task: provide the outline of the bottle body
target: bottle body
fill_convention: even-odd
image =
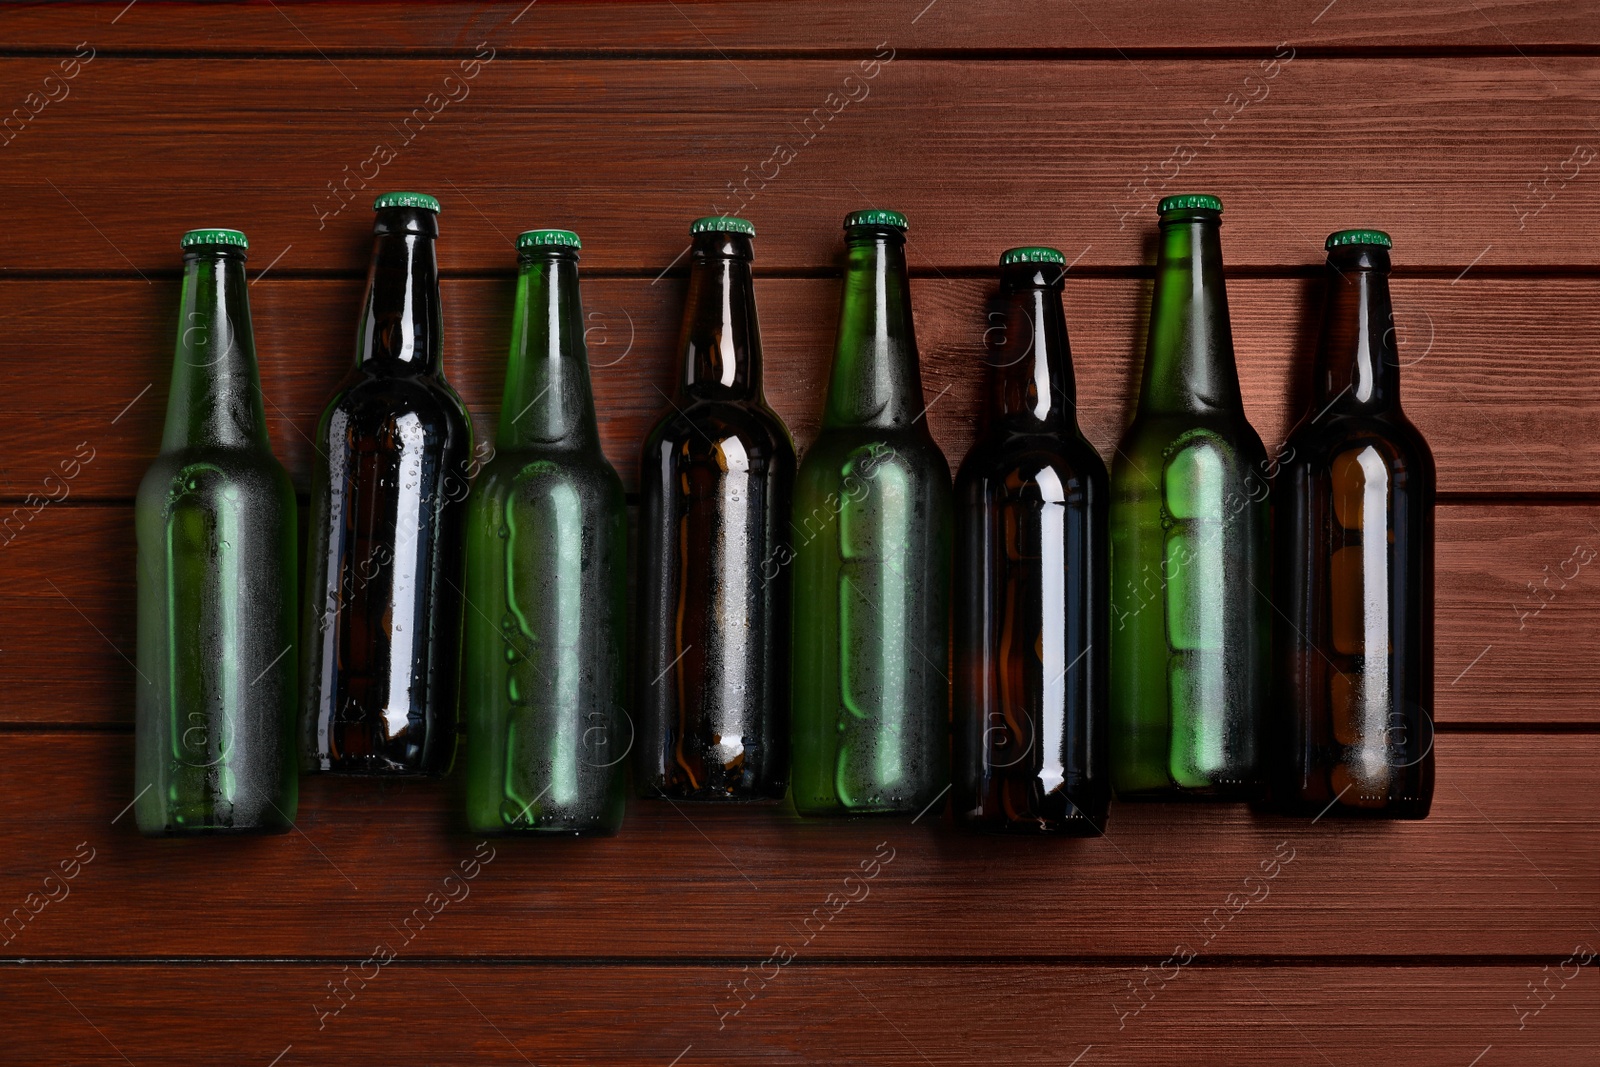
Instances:
[[[637,698],[639,721],[636,767],[641,793],[678,799],[744,801],[781,800],[788,783],[789,625],[789,571],[782,556],[797,464],[789,432],[761,395],[759,338],[745,247],[737,233],[697,234],[683,338],[684,379],[668,412],[645,439],[641,469]]]
[[[725,407],[709,401],[668,416],[647,437],[641,478],[639,608],[640,655],[636,686],[640,713],[639,786],[646,794],[696,800],[774,800],[782,798],[788,779],[788,571],[779,558],[795,475],[794,451],[776,415],[753,407]]]
[[[391,208],[380,215],[363,329],[361,359],[329,402],[318,425],[316,466],[312,487],[303,647],[302,765],[308,770],[351,774],[438,775],[447,771],[454,754],[455,678],[461,607],[460,560],[466,465],[472,452],[470,421],[464,407],[439,370],[440,323],[431,213]]]
[[[627,747],[636,742],[626,720],[626,503],[620,479],[602,457],[520,450],[500,453],[486,466],[470,496],[466,525],[466,594],[469,605],[463,628],[461,706],[467,823],[473,833],[611,834],[623,821]]]
[[[466,526],[466,597],[469,605],[462,633],[461,703],[467,824],[474,833],[603,835],[616,832],[624,816],[627,758],[636,738],[626,713],[627,512],[622,482],[601,451],[589,381],[577,268],[577,236],[567,231],[532,231],[522,236],[516,310],[496,455],[471,489]]]
[[[1429,812],[1433,787],[1433,599],[1435,470],[1430,450],[1398,406],[1398,368],[1386,282],[1387,256],[1374,249],[1333,250],[1318,376],[1344,392],[1321,401],[1290,437],[1275,483],[1278,616],[1275,635],[1279,721],[1273,796],[1278,806],[1295,813],[1421,818]]]
[[[796,484],[793,515],[794,552],[792,790],[800,814],[917,814],[940,795],[947,782],[949,695],[949,586],[953,504],[947,463],[932,440],[920,435],[889,435],[872,429],[824,431],[802,460]]]
[[[294,818],[298,788],[293,745],[296,698],[296,500],[289,478],[268,447],[248,315],[242,255],[205,245],[190,256],[184,284],[184,306],[164,447],[141,481],[135,506],[138,566],[138,695],[136,742],[136,820],[147,835],[285,832]]]
[[[957,813],[970,828],[1008,832],[1103,833],[1110,797],[1105,711],[1108,651],[1106,624],[1108,478],[1102,461],[1085,441],[1080,451],[1049,439],[975,447],[958,475],[955,494],[958,514],[955,602],[954,748]]]
[[[969,828],[996,832],[1103,834],[1110,796],[1107,744],[1107,624],[1109,479],[1103,461],[1077,429],[1065,326],[1060,307],[1060,266],[1051,261],[1045,273],[1055,281],[1037,284],[1008,267],[1007,343],[996,353],[988,428],[962,464],[955,486],[957,521],[954,577],[953,773],[957,819]]]
[[[1268,675],[1270,595],[1266,458],[1261,441],[1245,417],[1237,383],[1216,232],[1218,212],[1165,212],[1143,388],[1134,421],[1122,439],[1112,471],[1111,539],[1112,775],[1117,796],[1247,799],[1261,786]]]
[[[839,339],[822,430],[798,469],[790,534],[793,539],[792,710],[792,796],[801,815],[854,814],[919,814],[940,798],[948,787],[949,657],[948,603],[953,516],[949,466],[926,428],[903,256],[903,237],[886,228],[858,225],[847,230],[849,253]]]

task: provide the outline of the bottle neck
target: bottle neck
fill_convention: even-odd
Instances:
[[[1196,210],[1170,213],[1162,221],[1140,407],[1141,411],[1158,414],[1234,412],[1243,410],[1227,305],[1220,244],[1220,218],[1214,211]]]
[[[162,445],[162,452],[201,447],[269,449],[250,317],[242,251],[208,247],[186,255],[175,357]]]
[[[440,374],[443,333],[439,281],[435,250],[438,223],[433,213],[424,209],[399,207],[380,210],[375,225],[374,245],[358,341],[357,361],[360,366],[377,373]]]
[[[990,356],[994,370],[991,383],[990,418],[1015,432],[1072,432],[1075,428],[1075,388],[1067,330],[1061,299],[1063,267],[1052,263],[1030,263],[1007,266],[1002,274],[1001,294],[1004,340]]]
[[[847,232],[847,256],[837,342],[822,425],[826,428],[852,426],[907,427],[921,417],[925,408],[912,319],[903,234],[890,227],[858,226]]]
[[[681,356],[680,393],[694,400],[749,400],[761,396],[761,351],[750,264],[753,256],[749,237],[739,234],[707,232],[694,236],[688,293],[679,341]]]
[[[523,256],[519,268],[509,357],[500,418],[498,447],[504,450],[535,447],[600,448],[588,370],[576,253],[565,249],[541,249]]]
[[[1388,282],[1389,264],[1388,250],[1375,246],[1344,246],[1331,250],[1328,259],[1328,283],[1314,372],[1314,392],[1317,411],[1374,412],[1395,409],[1399,404],[1399,365]]]

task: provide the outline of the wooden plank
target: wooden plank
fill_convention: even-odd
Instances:
[[[1472,279],[1401,279],[1394,285],[1403,345],[1406,408],[1436,452],[1442,491],[1488,495],[1591,491],[1600,479],[1600,381],[1591,371],[1592,338],[1600,335],[1600,278]],[[10,369],[0,400],[0,497],[19,502],[83,444],[95,454],[70,486],[73,499],[130,499],[159,443],[171,363],[177,283],[164,280],[148,285],[135,281],[11,281],[0,285],[0,361]],[[274,447],[303,491],[309,484],[312,434],[323,405],[352,360],[360,280],[281,280],[269,275],[250,290]],[[595,390],[607,452],[629,485],[635,483],[639,442],[665,407],[675,379],[683,281],[591,277],[584,282]],[[1229,283],[1240,369],[1249,416],[1270,448],[1308,407],[1309,363],[1320,306],[1317,282],[1309,279],[1236,278]],[[1072,276],[1065,288],[1084,431],[1108,458],[1131,412],[1143,353],[1150,282],[1133,279]],[[954,468],[969,449],[984,404],[984,307],[994,287],[991,280],[930,278],[913,281],[930,424]],[[815,434],[831,360],[839,290],[836,279],[758,279],[769,397],[804,445]],[[508,279],[458,279],[445,282],[447,372],[474,413],[481,443],[492,437],[497,420],[512,302]],[[1528,338],[1540,337],[1538,359],[1528,358]]]
[[[1377,1062],[1388,1059],[1416,1067],[1461,1067],[1491,1048],[1480,1064],[1591,1065],[1600,985],[1585,968],[1563,983],[1552,977],[1543,1010],[1523,1017],[1536,1002],[1525,986],[1547,980],[1539,965],[1474,967],[1207,968],[1197,961],[1162,984],[1152,979],[1145,1008],[1133,1015],[1127,983],[1145,977],[1137,968],[975,966],[911,967],[769,964],[770,980],[735,1017],[727,984],[747,977],[741,966],[640,967],[406,966],[401,958],[389,964],[92,966],[33,965],[0,971],[0,992],[19,1018],[30,1020],[9,1041],[18,1062],[99,1066],[121,1053],[131,1062],[185,1066],[227,1062],[294,1065],[381,1059],[397,1067],[443,1063],[935,1063],[1078,1064],[1170,1065],[1178,1054],[1192,1067]],[[1551,959],[1551,974],[1574,972],[1570,948]],[[227,990],[227,1011],[195,1010],[216,1001],[218,989]],[[765,960],[749,960],[752,976]]]
[[[755,218],[767,267],[816,268],[835,263],[844,212],[876,202],[908,212],[917,267],[989,267],[1005,245],[1052,241],[1087,267],[1129,267],[1149,259],[1156,199],[1164,192],[1210,190],[1227,202],[1226,256],[1233,266],[1313,265],[1330,230],[1364,223],[1392,231],[1400,264],[1445,272],[1594,264],[1589,234],[1600,228],[1592,117],[1600,103],[1600,57],[1294,59],[1287,67],[1265,46],[1259,58],[980,62],[902,58],[862,73],[862,60],[536,61],[498,58],[463,81],[457,60],[179,60],[95,57],[0,150],[0,181],[14,204],[0,269],[170,270],[176,236],[191,225],[237,224],[284,270],[362,270],[372,195],[382,186],[433,190],[446,204],[443,262],[450,268],[503,266],[508,235],[531,225],[570,224],[582,232],[591,266],[656,272],[682,252],[687,219],[734,209]],[[0,101],[26,101],[53,68],[47,56],[0,59]],[[348,181],[348,201],[331,188]]]
[[[926,820],[805,822],[778,808],[708,809],[634,801],[620,836],[598,841],[481,842],[452,833],[451,785],[318,779],[305,783],[295,834],[259,840],[145,841],[118,814],[133,797],[131,736],[69,733],[12,735],[7,742],[13,774],[0,800],[0,901],[14,909],[82,849],[68,896],[35,909],[0,954],[33,959],[123,956],[364,957],[379,940],[406,935],[405,921],[418,906],[438,910],[408,944],[407,955],[536,958],[766,957],[780,940],[812,934],[807,953],[832,958],[1165,956],[1186,940],[1207,955],[1341,956],[1565,954],[1600,908],[1600,798],[1583,786],[1600,754],[1598,735],[1440,735],[1437,746],[1439,788],[1431,818],[1411,824],[1312,822],[1254,815],[1243,806],[1118,804],[1106,840],[1044,841],[969,837]],[[469,896],[443,880],[476,856],[482,865]],[[449,889],[459,901],[441,906],[427,895]]]
[[[1593,625],[1600,605],[1600,507],[1518,508],[1450,505],[1438,510],[1436,714],[1439,723],[1597,723],[1600,709],[1593,696],[1600,687],[1600,628]],[[135,646],[134,550],[131,509],[126,504],[49,507],[0,553],[6,578],[0,596],[0,722],[97,725],[132,722],[135,678],[131,660]]]
[[[1270,47],[1287,38],[1310,48],[1553,48],[1594,45],[1598,7],[1552,0],[1498,0],[1397,9],[1241,0],[1154,10],[1136,0],[1107,0],[1088,10],[1036,0],[975,10],[968,3],[889,0],[868,5],[841,0],[809,5],[805,19],[784,18],[774,1],[591,4],[510,0],[500,4],[444,5],[368,4],[346,7],[297,3],[277,12],[269,5],[147,5],[122,15],[123,3],[73,5],[58,12],[50,3],[7,10],[4,21],[9,48],[71,48],[87,37],[103,49],[235,52],[248,42],[251,53],[299,55],[352,52],[385,55],[421,50],[454,51],[488,37],[529,55],[560,51],[589,53],[735,55],[757,51],[858,50],[891,34],[911,48],[946,51],[1058,49],[1110,53],[1157,49]]]

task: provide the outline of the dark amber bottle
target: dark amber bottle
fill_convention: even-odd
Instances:
[[[967,456],[956,479],[956,561],[954,585],[954,777],[956,818],[970,828],[994,832],[1103,834],[1110,794],[1107,742],[1108,588],[1107,528],[1110,486],[1104,462],[1079,430],[1070,349],[1061,298],[1066,259],[1053,248],[1013,248],[1002,254],[1001,307],[991,319],[994,345],[986,431]]]
[[[438,202],[425,194],[389,193],[376,199],[373,252],[353,367],[324,410],[316,435],[317,458],[312,493],[303,635],[302,765],[305,769],[351,774],[440,775],[449,768],[454,752],[465,465],[472,451],[470,419],[442,372],[443,331],[436,251]]]
[[[743,218],[709,217],[693,222],[689,286],[679,343],[682,374],[668,410],[645,440],[641,467],[636,766],[641,793],[677,799],[736,801],[781,799],[788,782],[788,522],[796,459],[788,430],[763,396],[761,347],[751,275],[753,226]]]
[[[1399,366],[1388,283],[1390,238],[1378,230],[1334,232],[1327,240],[1327,297],[1315,361],[1312,406],[1288,439],[1274,485],[1276,508],[1278,753],[1274,762],[1273,799],[1290,811],[1421,819],[1428,814],[1433,788],[1433,517],[1436,477],[1430,449],[1399,405]]]

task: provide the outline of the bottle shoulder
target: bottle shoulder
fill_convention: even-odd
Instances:
[[[415,375],[373,374],[358,367],[353,369],[336,390],[325,407],[324,419],[339,412],[354,419],[383,418],[409,413],[421,416],[436,416],[439,421],[466,423],[468,418],[465,406],[458,393],[442,378],[424,374]]]
[[[1341,450],[1358,441],[1385,442],[1395,451],[1432,461],[1432,452],[1421,432],[1399,409],[1376,413],[1331,413],[1314,421],[1308,418],[1295,427],[1285,442],[1286,446],[1309,456],[1325,456]]]
[[[1097,451],[1079,432],[1067,433],[1048,431],[1020,433],[993,427],[975,442],[960,466],[956,479],[958,486],[973,481],[1030,480],[1038,473],[1048,469],[1063,481],[1105,481],[1108,476],[1106,465]]]
[[[1287,440],[1278,461],[1279,468],[1291,477],[1299,473],[1325,470],[1342,455],[1371,449],[1382,459],[1387,469],[1431,487],[1436,478],[1435,462],[1430,448],[1419,430],[1401,414],[1394,412],[1381,415],[1354,414],[1328,417],[1315,424],[1301,425]]]
[[[824,430],[806,451],[801,461],[797,484],[802,491],[807,485],[819,488],[851,476],[863,477],[885,471],[897,471],[914,482],[927,484],[937,491],[950,492],[951,476],[948,461],[935,441],[925,432],[886,432],[877,428],[834,428]]]
[[[777,414],[762,406],[702,404],[695,421],[671,411],[644,440],[640,457],[638,485],[643,516],[653,524],[665,514],[677,515],[683,500],[699,501],[717,497],[726,508],[733,499],[743,499],[745,509],[786,508],[797,473],[797,461],[792,439]],[[747,479],[752,492],[741,490],[740,479]],[[684,415],[696,415],[696,409],[688,409]]]
[[[506,499],[514,493],[548,493],[565,486],[582,497],[625,507],[625,492],[619,475],[602,453],[585,449],[518,448],[511,450],[500,450],[484,465],[472,487],[470,497],[474,500],[493,498]]]
[[[1114,467],[1133,457],[1163,456],[1194,438],[1208,438],[1223,444],[1242,461],[1249,463],[1265,462],[1265,448],[1258,433],[1243,412],[1154,413],[1138,412],[1119,441]]]
[[[318,439],[333,449],[340,440],[349,444],[374,438],[385,441],[402,419],[414,419],[428,447],[471,451],[473,432],[470,416],[458,395],[444,382],[426,377],[373,376],[361,373],[360,369],[337,390],[324,409],[318,425]]]
[[[767,455],[794,457],[795,449],[788,427],[776,412],[759,399],[732,400],[702,399],[685,405],[675,398],[673,404],[659,419],[646,437],[644,451],[647,456],[663,445],[698,438],[715,441],[735,437],[748,449],[757,448]]]
[[[136,498],[136,508],[142,510],[152,506],[162,507],[168,501],[190,492],[204,498],[219,496],[246,503],[253,509],[287,506],[292,512],[295,502],[294,486],[284,466],[266,449],[240,448],[183,448],[161,453],[152,462],[141,479]]]
[[[1111,477],[1113,492],[1121,499],[1144,499],[1165,494],[1197,478],[1251,500],[1264,501],[1274,471],[1259,437],[1241,414],[1236,420],[1163,417],[1130,427],[1113,455]]]

